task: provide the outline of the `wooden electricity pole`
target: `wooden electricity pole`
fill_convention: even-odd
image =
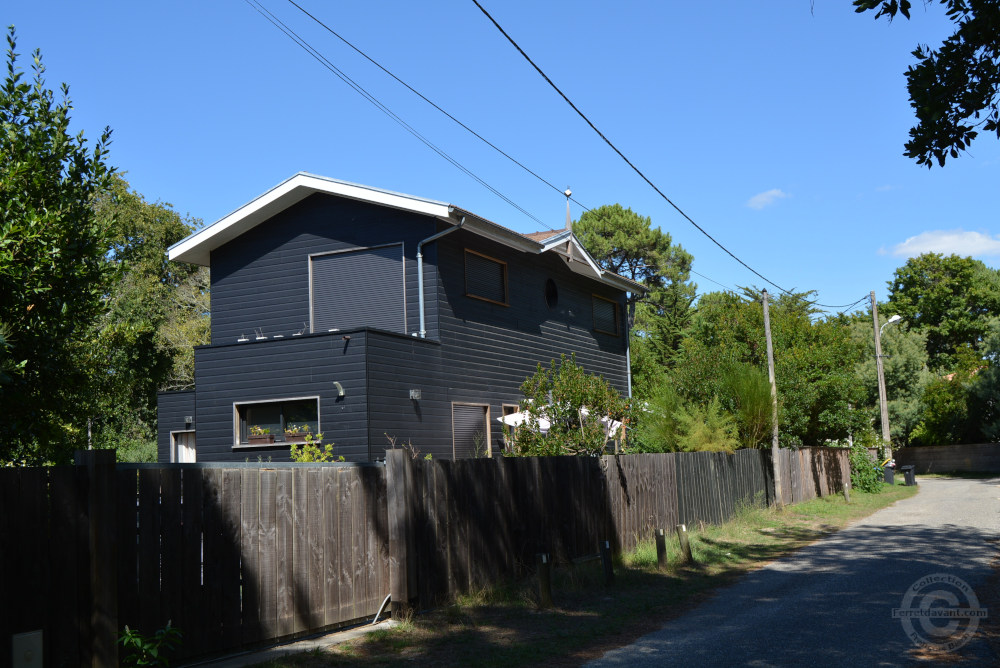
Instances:
[[[889,419],[887,407],[887,394],[884,374],[883,357],[880,339],[880,327],[878,321],[877,303],[875,293],[871,291],[870,295],[872,312],[875,346],[880,409],[883,446],[883,458],[887,459],[891,458]]]
[[[772,453],[773,473],[775,492],[775,503],[779,508],[783,505],[779,451],[778,409],[772,340],[770,327],[768,294],[765,288],[762,292],[763,311],[769,378],[772,400]]]

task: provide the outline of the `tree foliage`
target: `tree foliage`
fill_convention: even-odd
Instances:
[[[65,83],[59,100],[45,85],[41,53],[33,52],[33,77],[27,81],[18,63],[14,27],[8,31],[7,70],[0,88],[0,303],[0,319],[9,329],[9,382],[0,385],[0,461],[66,461],[73,446],[85,443],[85,431],[78,419],[80,406],[92,402],[96,380],[93,364],[87,364],[93,342],[90,338],[91,325],[100,313],[115,268],[107,259],[111,231],[93,214],[93,199],[107,186],[113,170],[104,163],[111,130],[106,129],[90,149],[82,133],[71,135],[69,129],[71,105]]]
[[[1000,5],[994,0],[938,0],[954,25],[955,31],[937,49],[921,44],[912,52],[918,63],[909,67],[905,75],[911,103],[918,122],[909,132],[910,138],[905,145],[905,155],[930,168],[935,163],[943,167],[948,157],[954,158],[967,149],[981,130],[995,133],[1000,139]],[[857,12],[876,11],[875,19],[886,16],[890,21],[899,14],[910,20],[911,0],[853,0]]]
[[[814,322],[809,316],[810,307],[799,299],[790,299],[785,302],[777,301],[770,311],[780,412],[779,421],[781,443],[786,446],[813,445],[846,438],[849,434],[866,426],[871,414],[855,410],[862,402],[863,394],[856,381],[853,370],[862,353],[862,348],[849,338],[846,322],[836,318]],[[761,304],[730,293],[710,293],[702,296],[692,320],[692,325],[668,374],[687,401],[703,406],[716,397],[729,412],[739,414],[739,400],[727,375],[740,364],[753,367],[759,375],[766,366],[766,345]],[[751,412],[760,416],[764,411],[758,374],[756,408]],[[769,420],[758,424],[753,431],[759,433]]]
[[[688,322],[690,307],[695,295],[695,286],[689,282],[692,256],[680,246],[673,243],[670,235],[652,226],[652,220],[618,204],[602,206],[584,213],[574,225],[574,232],[601,267],[627,277],[646,286],[648,292],[644,295],[629,295],[629,328],[639,340],[640,358],[654,365],[663,363],[673,354]]]
[[[897,269],[889,286],[889,299],[887,308],[901,316],[911,328],[926,335],[929,368],[940,371],[951,371],[964,359],[974,360],[979,355],[989,323],[989,318],[1000,313],[1000,273],[969,257],[928,253],[908,260],[905,265]]]
[[[528,419],[514,430],[513,454],[520,456],[591,455],[603,453],[607,440],[607,431],[600,419],[608,417],[621,422],[629,416],[629,405],[602,377],[589,374],[570,357],[563,355],[558,363],[553,359],[548,370],[539,364],[535,373],[524,381],[521,387],[525,400],[523,409]],[[547,433],[542,435],[538,422],[544,419],[551,423]]]
[[[177,371],[177,359],[184,360],[192,354],[191,346],[208,341],[172,337],[175,322],[191,318],[178,303],[178,293],[186,293],[201,267],[167,261],[166,249],[189,234],[199,222],[183,218],[166,203],[150,203],[131,189],[122,177],[116,176],[106,190],[96,199],[94,208],[99,221],[111,231],[111,245],[107,259],[118,270],[104,300],[104,311],[94,324],[94,362],[104,380],[103,389],[89,415],[95,447],[114,447],[122,454],[144,449],[147,459],[155,454],[156,392],[171,386]]]

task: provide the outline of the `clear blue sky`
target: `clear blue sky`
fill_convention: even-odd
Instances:
[[[765,2],[558,2],[480,0],[504,28],[595,124],[686,213],[754,269],[785,288],[816,289],[823,304],[848,304],[874,290],[884,300],[893,270],[919,251],[971,254],[996,267],[1000,253],[997,221],[1000,143],[983,135],[968,154],[930,171],[901,156],[912,118],[903,75],[917,43],[937,44],[951,31],[939,8],[915,5],[912,21],[889,23],[853,13],[849,0],[772,0]],[[241,0],[183,1],[167,3],[35,0],[6,4],[3,22],[16,25],[24,68],[34,47],[42,49],[49,85],[70,84],[74,127],[95,138],[106,124],[115,130],[110,159],[146,199],[168,201],[180,212],[212,222],[300,170],[452,203],[521,232],[536,231],[540,226],[438,156],[320,65]],[[303,0],[299,3],[402,79],[554,185],[589,207],[618,202],[648,216],[694,256],[699,291],[763,283],[709,242],[624,164],[535,72],[470,0],[330,2]],[[565,197],[507,161],[367,62],[284,0],[264,0],[265,5],[405,121],[485,181],[554,229],[564,225]]]

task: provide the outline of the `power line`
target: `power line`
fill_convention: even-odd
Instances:
[[[531,175],[560,194],[565,192],[553,184],[498,147],[434,102],[412,87],[370,56],[293,0],[287,0],[296,8],[371,63],[437,110],[488,146]],[[572,201],[586,211],[591,210],[575,199],[570,197]]]
[[[640,170],[626,157],[554,83],[510,36],[477,0],[471,0],[504,36],[546,81],[614,152],[627,164],[663,199],[699,231],[738,263],[769,284],[787,294],[791,293],[758,272],[730,251],[699,225],[668,197]]]
[[[547,229],[554,229],[529,212],[460,163],[420,133],[337,67],[291,28],[273,14],[257,0],[243,0],[252,8],[320,63],[377,108],[440,156],[508,204]]]

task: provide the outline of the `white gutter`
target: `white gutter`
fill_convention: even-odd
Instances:
[[[462,217],[458,224],[435,234],[419,242],[418,241],[416,254],[418,274],[418,297],[419,319],[419,334],[420,338],[426,338],[425,317],[425,307],[422,245],[435,241],[442,237],[459,229],[465,224],[465,216]]]

